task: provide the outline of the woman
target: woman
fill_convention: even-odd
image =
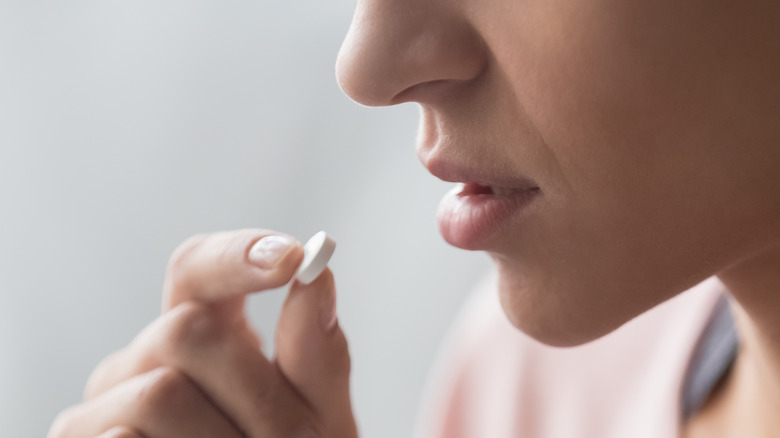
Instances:
[[[678,436],[695,437],[771,436],[780,426],[775,413],[780,405],[780,170],[780,3],[768,0],[726,1],[555,0],[537,1],[361,0],[336,66],[343,90],[359,103],[372,106],[416,102],[423,108],[417,154],[437,178],[465,183],[441,202],[439,228],[447,241],[463,249],[488,251],[497,266],[501,309],[512,326],[503,322],[490,301],[474,302],[445,356],[420,427],[421,435],[444,437]],[[176,250],[169,263],[164,291],[164,313],[128,346],[99,365],[87,385],[84,403],[59,415],[49,437],[356,437],[349,399],[349,355],[335,315],[333,278],[328,271],[311,285],[292,284],[277,327],[277,358],[263,357],[257,337],[242,315],[245,294],[286,284],[302,258],[300,244],[289,237],[262,229],[193,237]],[[721,297],[731,297],[729,313]]]

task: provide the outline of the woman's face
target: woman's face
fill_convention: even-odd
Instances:
[[[361,0],[336,65],[340,86],[355,100],[366,105],[388,105],[415,100],[422,109],[417,151],[425,167],[442,179],[471,183],[462,194],[448,197],[440,208],[440,228],[446,240],[458,247],[488,251],[499,268],[502,307],[514,325],[541,341],[556,345],[573,345],[592,340],[720,270],[778,244],[780,226],[780,2],[769,0]],[[522,188],[539,187],[526,203]]]

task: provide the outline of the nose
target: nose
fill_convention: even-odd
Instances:
[[[454,5],[461,3],[450,0],[359,0],[351,26],[339,53],[336,65],[337,80],[345,93],[359,103],[370,106],[381,106],[413,101],[424,103],[426,99],[432,99],[443,92],[478,77],[485,67],[487,60],[485,46],[477,32],[471,26],[465,16],[454,9]]]

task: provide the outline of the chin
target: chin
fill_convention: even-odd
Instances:
[[[606,335],[626,323],[631,318],[620,305],[597,305],[598,302],[610,302],[604,298],[604,290],[592,291],[582,287],[573,287],[561,282],[533,282],[515,273],[507,273],[499,271],[498,290],[503,311],[512,325],[537,341],[550,346],[559,347],[572,347],[582,345]]]

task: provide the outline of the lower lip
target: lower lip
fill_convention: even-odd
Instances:
[[[493,237],[497,234],[507,225],[509,221],[522,211],[526,209],[541,192],[539,188],[526,189],[510,195],[474,194],[467,184],[455,188],[444,197],[439,205],[437,216],[440,233],[449,244],[463,249],[472,250],[486,249]]]

